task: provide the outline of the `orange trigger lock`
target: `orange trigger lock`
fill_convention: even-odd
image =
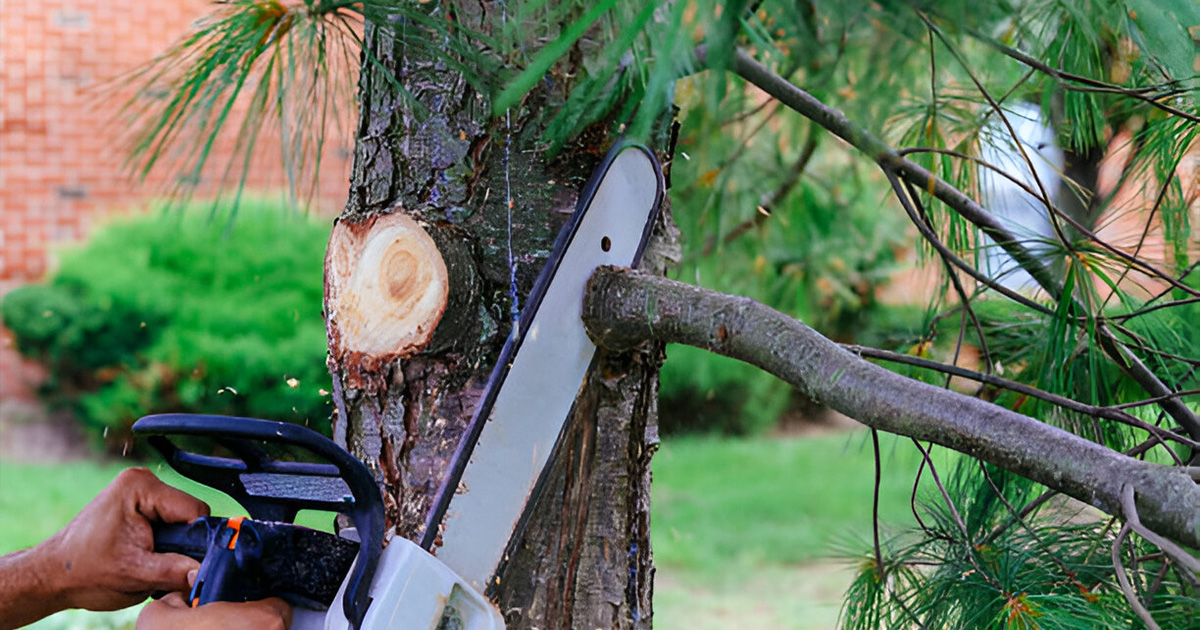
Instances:
[[[229,518],[226,524],[230,529],[234,530],[234,534],[229,543],[227,548],[231,550],[235,549],[240,533],[240,528],[245,517]]]

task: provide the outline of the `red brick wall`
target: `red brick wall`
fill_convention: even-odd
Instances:
[[[214,6],[208,0],[167,0],[153,3],[131,0],[0,0],[0,285],[37,279],[52,265],[53,244],[82,237],[105,214],[136,208],[165,190],[170,181],[160,172],[143,184],[135,184],[121,166],[129,148],[115,117],[130,91],[112,93],[113,80],[151,59],[188,31],[191,24]],[[346,197],[352,144],[345,135],[327,140],[314,210],[328,214],[339,210]],[[247,185],[250,190],[278,190],[283,186],[278,137],[266,132],[260,143]],[[217,144],[197,194],[212,195],[233,150],[231,136]],[[343,112],[351,123],[354,112]]]

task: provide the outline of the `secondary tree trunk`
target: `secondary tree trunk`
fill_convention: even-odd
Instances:
[[[486,101],[455,71],[430,59],[421,50],[368,28],[365,47],[380,63],[363,63],[360,85],[360,117],[350,198],[338,221],[326,266],[326,312],[335,405],[334,438],[372,467],[383,490],[389,524],[402,536],[418,539],[427,510],[510,327],[514,299],[526,296],[584,183],[612,139],[602,132],[587,135],[586,143],[548,160],[540,147],[540,132],[565,95],[565,82],[545,83],[506,118],[491,119]],[[649,346],[634,352],[604,355],[588,378],[561,446],[551,461],[553,475],[492,595],[512,628],[649,628],[653,571],[649,534],[650,459],[657,443],[656,402],[661,346]],[[437,269],[412,282],[397,280],[396,273],[435,263],[389,254],[387,238],[373,254],[368,243],[390,213],[410,215],[437,247],[449,283],[439,324],[435,296],[420,325],[436,325],[430,338],[395,339],[396,329],[371,313],[421,302]],[[481,26],[488,20],[486,3],[460,3],[455,19]],[[391,72],[426,111],[403,99],[383,72]]]

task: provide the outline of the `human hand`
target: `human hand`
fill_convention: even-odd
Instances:
[[[187,522],[210,513],[204,502],[165,484],[144,467],[124,470],[65,527],[33,550],[42,556],[43,580],[59,595],[62,608],[84,608],[92,610],[115,610],[141,602],[153,592],[187,590],[187,574],[200,566],[195,560],[181,554],[155,554],[151,522],[177,523]]]
[[[277,597],[257,601],[236,603],[230,602],[213,602],[191,609],[181,592],[173,592],[143,607],[137,621],[136,630],[286,630],[291,623],[292,609],[287,603]]]

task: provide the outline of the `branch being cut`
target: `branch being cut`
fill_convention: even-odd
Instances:
[[[1114,421],[1141,429],[1163,442],[1174,441],[1191,448],[1200,446],[1192,440],[1142,420],[1121,410],[1120,406],[1110,407],[1086,404],[1069,398],[1038,389],[1029,385],[990,374],[967,369],[956,365],[942,363],[914,356],[853,344],[838,344],[858,356],[914,366],[947,374],[1008,390],[1033,398],[1045,401],[1062,408],[1093,417]]]
[[[1056,281],[1048,268],[1021,244],[1017,238],[993,215],[967,195],[919,165],[901,156],[884,141],[851,121],[840,111],[831,107],[768,69],[744,51],[738,49],[734,54],[733,72],[764,91],[784,104],[847,142],[882,166],[896,172],[902,179],[927,190],[981,229],[1011,256],[1051,295],[1056,298],[1062,293],[1062,285]],[[702,62],[705,57],[705,49],[698,50]]]
[[[1137,460],[1067,432],[987,402],[906,378],[856,357],[797,320],[747,298],[730,296],[634,271],[603,267],[590,279],[582,319],[596,344],[613,349],[629,349],[650,340],[691,345],[754,364],[791,384],[815,400],[879,430],[933,442],[1002,467],[1113,514],[1122,514],[1122,489],[1126,483],[1135,488],[1140,519],[1148,528],[1191,547],[1200,547],[1200,489],[1185,470]]]

